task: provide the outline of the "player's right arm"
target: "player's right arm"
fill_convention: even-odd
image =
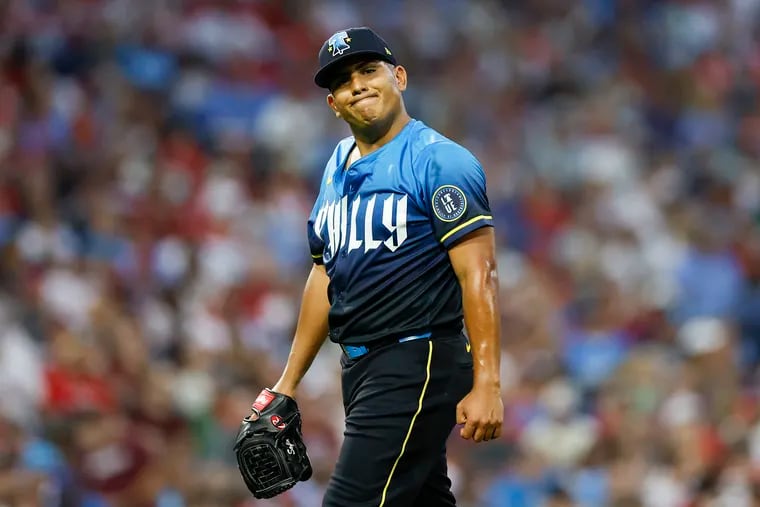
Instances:
[[[339,143],[327,164],[322,179],[320,190],[308,219],[306,229],[310,253],[313,264],[305,285],[294,337],[286,365],[281,376],[271,390],[293,397],[301,380],[308,370],[328,335],[329,329],[328,317],[330,306],[328,295],[328,288],[330,281],[323,258],[325,249],[324,232],[327,210],[325,196],[338,160],[343,160],[347,152],[354,144],[349,137]]]
[[[308,277],[304,290],[294,338],[286,365],[280,378],[271,390],[293,397],[299,383],[309,368],[321,347],[328,333],[328,314],[330,307],[327,294],[329,279],[324,264],[314,264]]]

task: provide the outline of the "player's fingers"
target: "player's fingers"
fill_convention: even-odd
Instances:
[[[498,439],[501,434],[501,432],[503,421],[499,418],[494,421],[493,421],[491,425],[492,427],[492,434],[491,439]]]
[[[462,403],[458,403],[456,409],[456,420],[457,424],[465,424],[467,419],[465,411],[463,406]]]
[[[460,432],[460,436],[465,439],[469,439],[473,437],[476,427],[475,423],[471,421],[467,421],[463,427]]]
[[[484,433],[483,441],[488,441],[493,439],[494,437],[494,432],[495,428],[491,425],[490,424],[485,428]]]
[[[485,425],[481,424],[479,424],[476,428],[473,437],[474,442],[479,442],[483,441],[485,435],[485,431],[486,431]]]

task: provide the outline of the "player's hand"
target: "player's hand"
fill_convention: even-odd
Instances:
[[[460,432],[460,436],[465,439],[472,439],[476,442],[491,440],[500,437],[503,420],[504,407],[499,390],[494,388],[476,387],[458,403],[456,411],[457,423],[464,425]]]

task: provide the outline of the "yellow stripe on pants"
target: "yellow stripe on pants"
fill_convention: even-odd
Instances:
[[[396,459],[391,470],[383,490],[381,501],[378,507],[383,507],[385,503],[387,491],[396,468],[405,451],[409,439],[417,416],[421,412],[423,400],[430,378],[430,369],[433,347],[432,341],[429,341],[429,351],[426,369],[426,378],[419,398],[417,410],[413,416],[399,455]]]

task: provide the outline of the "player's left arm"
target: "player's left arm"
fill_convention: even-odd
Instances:
[[[500,363],[500,324],[493,219],[487,196],[485,174],[479,162],[472,153],[455,143],[444,142],[428,146],[421,155],[420,161],[425,175],[424,201],[421,205],[428,208],[434,235],[446,249],[462,290],[464,320],[471,342],[474,367],[473,389],[457,406],[457,422],[464,425],[460,433],[463,438],[479,442],[500,436],[503,413],[499,379]]]
[[[500,437],[504,410],[500,389],[500,322],[498,296],[498,276],[495,255],[494,227],[481,227],[467,234],[447,251],[462,290],[464,319],[471,345],[471,352],[473,357],[474,375],[472,391],[457,405],[457,424],[464,424],[459,434],[466,439],[472,438],[476,443]]]

